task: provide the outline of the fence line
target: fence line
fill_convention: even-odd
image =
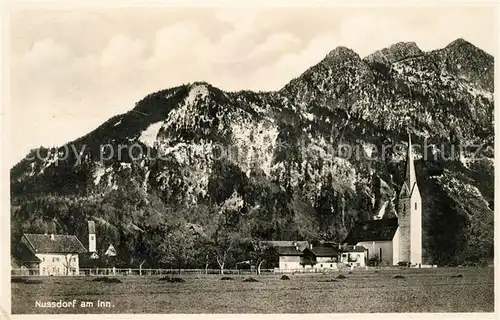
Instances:
[[[98,276],[102,275],[125,276],[142,276],[165,275],[249,275],[257,275],[258,271],[255,269],[224,269],[222,273],[220,269],[179,269],[149,268],[145,269],[131,268],[80,268],[78,273],[67,275],[63,273],[54,275],[61,276]],[[339,270],[332,270],[315,268],[297,269],[260,269],[260,275],[280,274],[303,273],[320,273],[336,271]],[[16,269],[12,268],[11,271],[11,275],[16,276],[41,276],[39,269],[18,268]]]
[[[224,269],[222,274],[221,269],[179,269],[149,268],[145,269],[135,268],[80,268],[78,273],[69,275],[62,273],[56,276],[99,276],[103,275],[122,276],[143,276],[166,275],[199,275],[258,275],[257,269]],[[344,271],[349,269],[343,268],[332,269],[330,268],[312,268],[290,269],[283,269],[276,268],[272,269],[260,269],[260,275],[285,274],[297,274],[320,273],[326,273]],[[18,268],[11,269],[11,276],[41,276],[39,269]],[[382,267],[363,267],[354,269],[369,270],[395,270],[403,268],[394,266],[390,267]],[[438,267],[436,266],[424,266],[427,267]]]

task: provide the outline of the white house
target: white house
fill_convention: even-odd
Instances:
[[[317,246],[315,247],[311,246],[303,250],[302,261],[301,263],[303,268],[311,268],[323,270],[328,269],[338,269],[338,249],[331,245],[325,245],[323,246]]]
[[[350,245],[363,246],[366,250],[366,256],[368,261],[375,260],[381,265],[389,265],[408,264],[421,266],[422,260],[422,203],[417,181],[412,153],[411,140],[409,139],[408,146],[405,178],[400,190],[398,200],[397,218],[389,218],[360,222],[352,229],[345,240],[346,244]]]
[[[367,252],[368,250],[364,247],[360,245],[344,245],[339,251],[339,262],[352,267],[366,267]]]
[[[275,247],[279,255],[279,269],[283,270],[287,270],[298,269],[302,268],[301,259],[302,251],[309,246],[309,241],[265,241],[269,245]]]
[[[65,275],[79,275],[79,259],[78,254],[86,251],[86,249],[76,236],[72,235],[36,234],[24,234],[21,239],[20,244],[29,250],[39,261],[37,265],[38,269],[40,275],[48,275],[52,276]]]

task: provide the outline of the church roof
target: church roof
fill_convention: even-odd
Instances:
[[[392,240],[396,231],[398,227],[398,218],[388,218],[390,219],[385,219],[365,221],[357,223],[347,236],[344,242],[350,245],[354,245],[360,242],[367,241],[383,241]]]
[[[89,231],[88,229],[89,234],[93,234],[97,233],[95,231],[95,222],[93,221],[88,221],[88,227]]]
[[[406,158],[406,165],[405,178],[400,193],[400,197],[411,197],[415,188],[418,188],[414,163],[414,159],[411,140],[411,134],[408,137],[408,146]]]
[[[31,246],[35,253],[81,253],[87,251],[83,245],[76,236],[72,235],[53,235],[53,240],[51,235],[39,234],[24,234],[24,236],[28,242]]]

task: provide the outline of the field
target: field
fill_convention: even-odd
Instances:
[[[290,281],[281,280],[279,275],[253,276],[259,282],[241,282],[246,276],[232,276],[233,280],[222,281],[220,276],[181,276],[185,283],[171,283],[159,280],[161,276],[125,276],[117,277],[122,283],[107,283],[91,281],[96,277],[30,277],[34,283],[12,283],[12,314],[35,313],[219,313],[340,313],[445,312],[494,312],[494,268],[438,268],[431,269],[369,270],[323,274],[303,274],[289,275]],[[36,302],[59,301],[76,301],[75,307],[57,308],[36,307]],[[80,307],[82,301],[93,302],[93,306]],[[109,302],[107,306],[97,306],[98,300]],[[346,279],[336,279],[340,275],[344,275]],[[399,274],[404,278],[393,278]]]

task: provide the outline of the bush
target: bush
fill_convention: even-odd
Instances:
[[[92,280],[92,282],[96,282],[111,283],[122,283],[122,281],[116,278],[100,277]]]
[[[171,278],[171,277],[166,276],[164,277],[159,279],[159,281],[166,281],[172,283],[181,283],[185,282],[185,280],[181,278],[175,277]]]
[[[290,280],[290,278],[286,275],[282,275],[281,280]]]
[[[367,266],[375,267],[379,265],[379,261],[377,257],[372,257],[374,258],[370,258],[367,262]]]
[[[24,282],[27,284],[42,284],[43,282],[44,281],[38,280],[34,280],[28,279]]]
[[[221,280],[235,280],[231,277],[222,277]]]
[[[259,281],[254,278],[250,277],[245,279],[244,278],[243,282],[257,282]]]
[[[346,279],[347,277],[343,275],[339,275],[335,278],[340,279]]]
[[[27,279],[25,278],[12,277],[11,279],[11,283],[25,283]]]
[[[44,281],[34,279],[22,278],[11,278],[11,283],[17,283],[34,284],[42,284],[43,282]]]

